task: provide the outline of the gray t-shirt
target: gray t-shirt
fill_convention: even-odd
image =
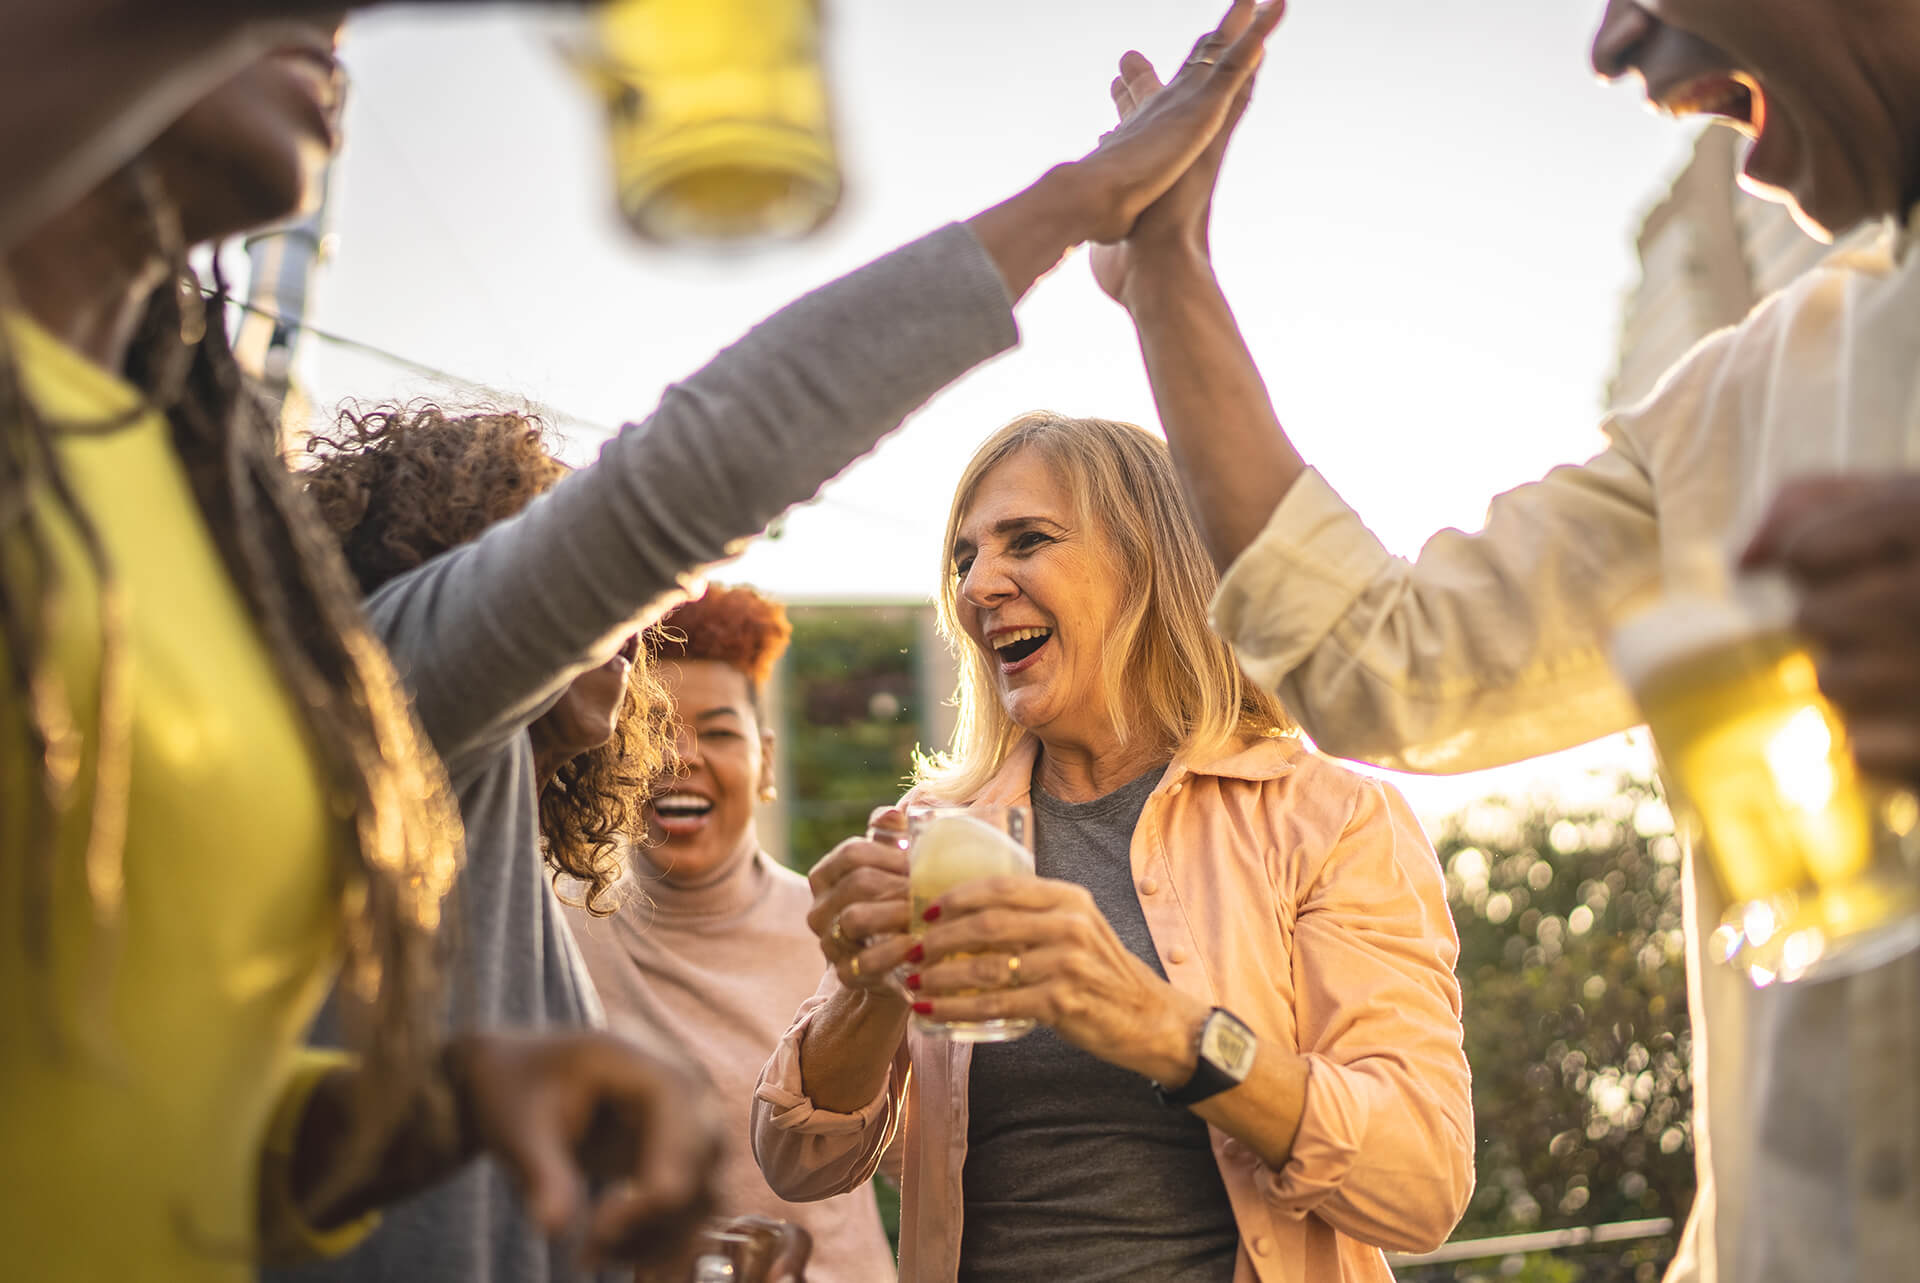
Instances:
[[[1160,1105],[1146,1079],[1073,1047],[1043,1027],[1015,1042],[975,1047],[970,1070],[968,1151],[963,1172],[964,1212],[960,1283],[1092,1283],[1099,1280],[1132,1280],[1138,1283],[1230,1283],[1238,1251],[1238,1230],[1204,1122],[1186,1110]],[[1085,886],[1124,945],[1165,978],[1134,890],[1129,847],[1142,810],[1163,772],[1159,767],[1100,799],[1081,804],[1065,803],[1032,789],[1038,875]]]
[[[692,377],[669,388],[653,415],[607,442],[595,466],[578,470],[515,517],[381,587],[368,603],[369,616],[411,692],[422,724],[446,764],[467,831],[467,857],[448,917],[453,1023],[471,1029],[577,1026],[601,1022],[600,1006],[542,867],[530,724],[695,572],[737,552],[744,541],[866,452],[941,387],[1017,341],[1005,287],[992,260],[967,227],[952,224],[810,294],[763,322]],[[336,1260],[262,1274],[269,1283],[554,1283],[585,1278],[568,1246],[550,1244],[524,1216],[504,1170],[484,1159],[438,1187],[386,1212],[381,1227],[355,1250]],[[315,1040],[334,1041],[324,1019]]]

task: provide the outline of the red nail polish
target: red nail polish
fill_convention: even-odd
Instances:
[[[931,922],[936,921],[939,917],[941,913],[941,905],[935,904],[926,909],[922,916],[924,921]]]
[[[932,1015],[932,1006],[931,1002],[923,1001],[917,1001],[912,1004],[912,1009],[916,1014],[925,1015]]]
[[[922,945],[916,943],[905,957],[906,962],[919,962],[923,960],[924,956],[924,949]]]
[[[908,988],[913,990],[917,990],[921,988],[921,977],[919,973],[914,973],[907,976],[905,983]]]

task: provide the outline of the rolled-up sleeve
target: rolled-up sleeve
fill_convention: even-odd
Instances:
[[[762,1071],[751,1106],[750,1135],[754,1155],[770,1188],[781,1198],[795,1202],[817,1201],[852,1191],[872,1179],[901,1126],[911,1063],[905,1040],[891,1065],[886,1086],[856,1113],[838,1113],[818,1108],[805,1091],[799,1051],[813,1016],[841,986],[830,970],[818,991],[804,1003]]]
[[[1647,599],[1658,585],[1660,548],[1651,476],[1618,418],[1612,447],[1580,466],[1564,467],[1494,499],[1481,532],[1441,531],[1411,561],[1392,556],[1318,472],[1307,471],[1288,491],[1253,544],[1228,568],[1213,603],[1212,620],[1252,678],[1276,692],[1319,746],[1330,753],[1415,772],[1448,773],[1484,768],[1568,747],[1632,726],[1639,719],[1606,660],[1605,640],[1623,613]]]
[[[1474,1139],[1469,1067],[1464,1054],[1460,990],[1454,974],[1458,945],[1436,856],[1406,804],[1389,785],[1361,781],[1353,817],[1308,884],[1298,915],[1294,947],[1299,1049],[1310,1064],[1304,1109],[1289,1161],[1260,1175],[1258,1188],[1281,1215],[1313,1215],[1352,1237],[1390,1250],[1427,1251],[1444,1241],[1465,1211],[1473,1186]]]

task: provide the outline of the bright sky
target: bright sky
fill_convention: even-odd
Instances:
[[[1690,143],[1685,131],[1646,112],[1631,89],[1596,87],[1584,57],[1599,0],[1299,0],[1272,42],[1254,104],[1229,156],[1215,215],[1215,261],[1293,439],[1397,552],[1410,553],[1442,526],[1477,527],[1493,494],[1594,452],[1622,297],[1635,278],[1632,233]],[[662,389],[789,298],[945,221],[977,212],[1087,147],[1112,121],[1106,87],[1119,53],[1132,46],[1169,68],[1218,16],[1221,0],[974,0],[964,5],[828,0],[830,55],[850,195],[827,231],[802,245],[740,257],[658,252],[634,241],[615,219],[597,111],[550,50],[551,29],[511,11],[447,16],[399,9],[356,19],[343,51],[353,82],[332,210],[337,252],[316,283],[311,322],[602,426],[645,416]],[[776,593],[811,598],[926,597],[933,583],[949,486],[976,443],[1013,415],[1038,407],[1156,424],[1130,327],[1074,259],[1041,284],[1020,311],[1023,347],[957,386],[727,573]],[[301,375],[313,397],[473,396],[374,360],[307,343]],[[1634,752],[1615,743],[1490,776],[1401,783],[1425,813]],[[588,458],[598,441],[578,430],[573,454]]]

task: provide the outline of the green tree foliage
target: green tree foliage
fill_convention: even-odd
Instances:
[[[873,607],[857,609],[795,608],[790,613],[795,632],[787,659],[782,751],[789,785],[789,847],[791,862],[803,872],[841,840],[864,831],[872,809],[901,797],[911,770],[913,750],[923,736],[916,679],[916,611],[907,607]]]
[[[1623,779],[1588,804],[1567,809],[1492,801],[1469,807],[1435,836],[1462,945],[1460,967],[1478,1134],[1477,1191],[1455,1240],[1663,1217],[1682,1223],[1694,1193],[1679,847],[1668,812],[1649,781]],[[1573,1250],[1555,1256],[1403,1271],[1407,1280],[1521,1279],[1555,1283],[1652,1283],[1674,1251],[1674,1234],[1660,1239]]]

